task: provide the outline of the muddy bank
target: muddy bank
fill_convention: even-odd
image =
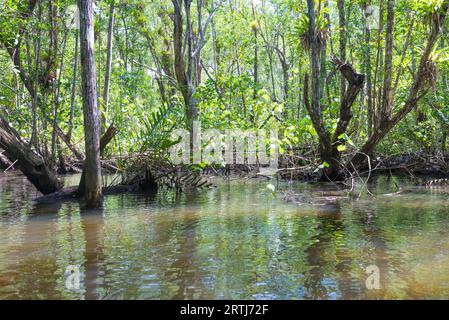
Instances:
[[[222,178],[234,180],[245,179],[269,181],[273,179],[280,180],[292,180],[306,182],[315,182],[319,180],[321,174],[317,169],[319,165],[314,159],[302,160],[295,163],[291,157],[281,157],[279,170],[266,167],[259,167],[255,165],[227,165],[223,167],[207,166],[201,169],[184,166],[178,170],[183,172],[183,176],[176,177],[172,175],[168,179],[172,187],[177,188],[177,184],[184,183],[184,187],[190,184],[194,186],[203,181],[212,181],[216,178]],[[380,156],[373,159],[370,166],[366,165],[358,170],[358,174],[362,177],[381,175],[402,175],[411,177],[415,180],[415,184],[425,186],[427,182],[436,179],[449,177],[449,159],[439,155],[413,154],[404,154],[397,156]],[[149,188],[148,183],[142,184],[142,181],[128,181],[128,183],[119,183],[103,188],[104,195],[109,195],[140,192],[154,192],[158,186],[154,181]],[[47,203],[63,201],[79,201],[76,187],[69,187],[35,199],[38,203]],[[102,160],[103,174],[116,174],[120,172],[117,160]],[[78,169],[69,172],[76,173],[82,172],[82,161],[73,161],[70,167]],[[12,163],[2,160],[0,153],[0,167],[9,168]],[[167,183],[167,179],[159,184]]]
[[[371,164],[372,172],[375,173],[389,173],[421,176],[428,176],[431,178],[441,178],[448,177],[449,173],[449,157],[441,155],[432,155],[421,153],[416,154],[405,154],[394,156],[380,156],[374,159]],[[361,173],[365,174],[369,172],[368,166],[364,166],[360,171]]]

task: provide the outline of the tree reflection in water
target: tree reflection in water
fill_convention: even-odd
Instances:
[[[31,204],[34,196],[28,183],[19,176],[9,175],[0,177],[0,298],[59,299],[201,299],[340,299],[449,297],[449,241],[447,237],[449,202],[444,194],[409,193],[395,197],[366,198],[359,201],[346,200],[322,205],[290,204],[266,191],[265,184],[225,184],[213,189],[181,194],[162,190],[156,195],[130,194],[106,197],[103,211],[82,211],[78,202],[55,204]],[[81,267],[81,287],[79,292],[65,288],[65,269],[72,265]],[[381,290],[367,290],[365,267],[373,264],[380,268]],[[391,188],[380,178],[378,190],[373,186],[372,191],[380,195]],[[297,192],[308,193],[315,186],[299,185]]]

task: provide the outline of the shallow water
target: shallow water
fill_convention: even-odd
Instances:
[[[284,183],[277,186],[281,191],[275,196],[266,188],[267,182],[246,182],[218,183],[217,188],[180,194],[164,190],[153,196],[131,194],[106,197],[103,211],[81,211],[77,202],[49,205],[36,205],[30,200],[38,195],[22,176],[1,173],[0,181],[0,298],[39,299],[320,299],[391,299],[449,298],[449,197],[448,193],[420,191],[393,196],[381,196],[393,190],[393,182],[386,178],[381,178],[369,188],[378,196],[355,201],[347,199],[330,203],[296,204],[285,202],[281,193],[291,188],[302,195],[330,187],[297,183],[290,186]],[[380,289],[368,290],[366,267],[376,265],[380,272]],[[80,267],[80,288],[66,289],[67,266]],[[69,177],[65,184],[75,184],[78,177]]]

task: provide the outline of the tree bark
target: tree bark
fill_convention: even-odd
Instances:
[[[257,100],[257,94],[258,88],[257,88],[259,81],[258,71],[259,69],[259,63],[258,42],[258,23],[256,19],[255,12],[254,1],[251,1],[253,18],[255,24],[253,27],[254,48],[254,52],[253,73],[253,82],[255,87],[254,89],[253,96],[253,100]],[[251,118],[253,118],[253,115],[251,115]]]
[[[429,81],[428,66],[431,53],[436,43],[444,25],[449,7],[449,1],[445,1],[441,9],[440,13],[436,13],[431,16],[431,28],[427,43],[420,60],[420,64],[411,86],[409,95],[401,109],[389,119],[380,123],[378,127],[371,137],[365,143],[360,150],[349,162],[352,163],[351,168],[356,168],[362,164],[366,159],[366,155],[372,153],[380,141],[409,113],[415,108],[419,101],[424,97],[428,90],[430,84]]]
[[[110,5],[109,20],[108,32],[107,45],[107,60],[106,65],[104,85],[103,94],[103,100],[104,110],[102,114],[102,122],[101,131],[104,132],[106,125],[106,117],[108,110],[109,104],[110,82],[111,73],[112,57],[113,34],[114,20],[114,14],[115,4],[113,0]]]
[[[307,0],[308,7],[309,25],[308,33],[310,48],[311,84],[311,91],[312,97],[310,103],[308,96],[308,83],[309,81],[308,74],[306,74],[304,86],[304,101],[309,114],[315,129],[319,137],[319,147],[320,157],[322,161],[331,164],[332,160],[330,134],[326,129],[324,124],[324,120],[322,116],[322,109],[320,100],[321,96],[320,79],[320,62],[321,48],[318,38],[316,20],[317,19],[314,0]],[[326,170],[329,175],[331,170]]]
[[[61,189],[62,185],[54,174],[47,167],[43,159],[31,150],[27,143],[25,143],[14,129],[9,125],[7,121],[0,116],[0,146],[5,150],[4,155],[12,162],[16,161],[19,168],[27,178],[36,188],[39,191],[45,195],[55,192]]]
[[[4,155],[5,151],[0,149],[0,169],[4,170],[11,166],[12,166],[12,162]]]
[[[100,156],[100,115],[97,102],[97,93],[94,50],[94,23],[93,0],[78,0],[78,5],[80,17],[80,45],[82,73],[82,86],[83,108],[84,119],[85,153],[86,156],[83,170],[85,177],[85,183],[80,183],[79,188],[79,193],[85,196],[86,206],[92,208],[101,206],[102,194]]]
[[[75,45],[74,60],[73,71],[72,86],[70,108],[70,113],[69,118],[67,138],[70,143],[70,141],[72,136],[73,128],[73,121],[75,110],[75,106],[77,81],[78,61],[78,57],[79,38],[78,29],[75,34]]]
[[[346,25],[345,3],[344,0],[337,0],[337,4],[339,17],[339,30],[340,28],[339,36],[340,58],[344,63],[346,60],[346,48],[347,44]],[[341,76],[341,99],[344,96],[346,88],[346,84],[345,80],[343,76]]]
[[[320,41],[317,35],[316,14],[314,0],[308,0],[309,32],[311,75],[312,73],[312,98],[310,103],[309,98],[309,77],[306,73],[304,84],[304,102],[319,139],[319,147],[320,157],[322,161],[327,163],[326,169],[324,167],[322,180],[331,180],[338,179],[340,175],[341,163],[340,164],[341,154],[338,147],[344,144],[344,140],[340,138],[347,130],[353,115],[351,108],[358,94],[364,86],[365,75],[357,73],[351,65],[333,56],[332,61],[337,67],[345,81],[344,90],[340,103],[340,113],[339,118],[335,132],[331,134],[325,125],[320,98],[320,93],[322,89],[320,86],[320,56],[321,52]]]
[[[394,28],[395,18],[394,14],[395,6],[395,0],[388,0],[387,13],[386,39],[385,56],[385,65],[384,74],[383,93],[381,115],[381,122],[389,119],[391,112],[392,102],[392,91],[391,93],[392,85],[393,61],[394,32]]]
[[[365,12],[365,43],[364,62],[364,66],[366,77],[366,93],[367,115],[368,119],[367,124],[367,132],[369,138],[372,135],[373,131],[375,111],[374,110],[373,102],[372,79],[371,51],[371,32],[370,27],[368,24],[368,16],[366,12],[371,2],[369,1],[362,7]]]
[[[186,113],[187,126],[191,131],[193,127],[193,121],[198,120],[200,116],[198,106],[198,102],[194,95],[196,88],[201,83],[201,52],[206,42],[205,34],[212,19],[215,13],[225,0],[221,0],[213,9],[204,24],[202,24],[202,1],[197,2],[198,30],[195,32],[192,27],[191,12],[191,6],[192,0],[172,0],[174,10],[173,15],[173,43],[174,65],[175,73],[178,87],[183,97],[185,105]],[[185,13],[185,24],[183,14],[183,6]],[[184,24],[186,25],[185,33],[183,28]],[[188,57],[186,62],[184,56]]]
[[[187,125],[190,129],[193,123],[194,113],[191,98],[193,94],[191,82],[186,72],[184,59],[183,48],[183,24],[184,24],[182,12],[182,0],[173,0],[174,10],[174,32],[173,36],[174,50],[174,60],[175,72],[178,83],[179,90],[181,91],[185,103],[186,111]],[[191,50],[186,54],[191,55]],[[187,36],[190,38],[190,35]]]

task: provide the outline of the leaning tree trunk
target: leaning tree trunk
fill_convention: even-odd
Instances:
[[[94,23],[93,0],[78,0],[78,4],[80,15],[80,45],[82,73],[82,87],[85,141],[85,160],[83,174],[85,179],[79,186],[79,193],[85,197],[86,207],[97,207],[101,206],[102,196],[100,155],[100,115],[97,102],[97,90],[95,70],[94,49]]]
[[[5,150],[4,155],[12,162],[17,161],[17,165],[30,182],[43,194],[49,194],[58,191],[62,186],[55,175],[49,170],[42,158],[33,152],[25,142],[23,142],[17,132],[9,125],[7,121],[0,116],[0,147]]]

